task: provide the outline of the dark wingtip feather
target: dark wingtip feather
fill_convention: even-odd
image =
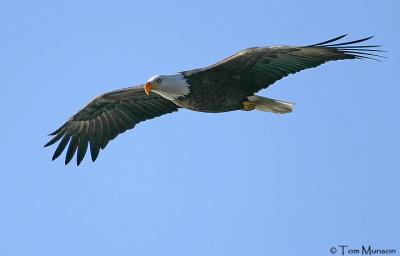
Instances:
[[[329,40],[315,44],[306,46],[309,47],[318,46],[330,43],[336,41],[337,41],[347,36],[349,34],[346,34],[339,36]]]
[[[360,56],[365,55],[373,56],[375,57],[386,58],[386,57],[381,55],[369,53],[360,51],[346,51],[348,50],[344,51],[344,53],[347,53]]]
[[[108,144],[110,140],[108,139],[103,139],[103,140],[100,146],[103,151]]]
[[[372,60],[381,62],[383,61],[379,59],[366,56],[364,56],[354,55],[356,59],[362,59],[360,60],[365,59]]]
[[[52,160],[53,161],[60,156],[63,151],[68,143],[70,139],[70,136],[69,135],[65,135],[59,144],[55,151],[53,155]]]
[[[55,143],[59,140],[61,139],[61,138],[64,134],[61,132],[58,134],[45,144],[44,147],[47,147],[54,144]]]
[[[339,47],[336,49],[343,51],[354,51],[371,52],[389,52],[385,50],[370,49],[368,49],[357,47],[349,47],[343,48]]]
[[[329,44],[331,43],[339,40],[347,36],[349,34],[345,34],[326,41],[315,44],[309,45],[305,47],[314,47],[318,46],[325,47],[330,47],[346,45],[354,44],[366,41],[373,38],[375,36],[371,36],[364,38],[347,42],[334,44]],[[366,46],[369,47],[377,47],[375,46]]]
[[[63,124],[63,125],[53,132],[47,135],[49,136],[53,136],[57,134],[64,128],[66,124]]]
[[[65,165],[67,165],[72,159],[77,149],[79,142],[79,138],[75,136],[72,136],[70,141],[66,156],[65,161]]]
[[[364,45],[360,46],[344,46],[338,47],[336,47],[341,49],[342,48],[376,48],[384,46],[382,45]]]
[[[99,154],[100,148],[100,146],[98,142],[96,141],[98,140],[91,140],[90,142],[90,146],[91,158],[93,162],[95,162]]]
[[[335,44],[323,45],[327,47],[332,47],[346,45],[354,44],[366,41],[374,37],[375,36],[371,36],[357,40],[341,43]]]
[[[387,52],[376,48],[382,45],[355,45],[358,43],[364,42],[373,38],[375,36],[371,36],[356,40],[341,43],[329,44],[339,40],[346,36],[346,34],[321,43],[316,44],[305,47],[313,47],[330,48],[338,51],[342,53],[346,54],[347,58],[368,59],[379,61],[381,61],[376,58],[387,58],[381,55],[370,53],[373,52]]]
[[[81,139],[78,147],[77,158],[77,165],[78,167],[81,163],[87,151],[88,143],[88,141],[83,139]]]

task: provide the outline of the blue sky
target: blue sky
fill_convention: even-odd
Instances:
[[[228,1],[165,2],[103,1],[11,1],[2,3],[0,14],[2,55],[0,59],[2,95],[0,198],[0,255],[175,255],[329,255],[329,248],[342,244],[357,247],[364,245],[400,249],[399,237],[400,195],[399,134],[400,127],[398,100],[400,91],[397,76],[399,66],[398,1],[307,1]],[[283,116],[260,112],[234,112],[222,114],[210,114],[182,111],[143,123],[112,141],[94,164],[87,157],[79,168],[74,165],[64,166],[63,160],[51,161],[54,148],[42,148],[50,133],[96,95],[115,89],[142,83],[154,74],[168,74],[211,64],[241,49],[253,46],[284,44],[302,45],[320,42],[348,32],[353,40],[375,34],[372,44],[383,44],[389,58],[380,63],[372,61],[344,61],[332,63],[288,77],[266,90],[261,95],[297,103],[294,113]]]

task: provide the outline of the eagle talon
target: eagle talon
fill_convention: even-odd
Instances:
[[[247,111],[251,111],[255,109],[256,103],[257,102],[245,101],[241,104],[243,105],[243,109],[241,110]]]

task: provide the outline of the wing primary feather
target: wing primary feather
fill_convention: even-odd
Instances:
[[[353,51],[368,52],[388,52],[384,50],[371,49],[367,49],[351,48],[338,48],[338,50],[342,51],[346,51],[348,50]]]
[[[79,143],[79,137],[75,136],[72,136],[67,150],[65,161],[65,165],[66,165],[70,162],[74,155],[78,147]]]
[[[103,127],[103,137],[100,144],[101,149],[104,149],[108,143],[110,139],[111,136],[110,131],[110,126],[108,122],[108,120],[103,113],[100,117]]]
[[[80,139],[79,138],[79,142],[77,150],[77,165],[79,166],[85,155],[87,150],[87,144],[88,142],[86,136],[87,132],[89,128],[89,122],[87,121],[83,121],[82,125],[82,129],[80,131],[78,135]]]
[[[77,153],[77,165],[79,166],[81,163],[87,151],[88,144],[88,140],[84,139],[80,139],[80,140]]]
[[[342,35],[332,39],[319,43],[311,45],[305,46],[307,47],[311,47],[323,45],[339,40],[347,36],[349,34],[346,34]]]
[[[90,146],[91,158],[93,162],[96,160],[99,154],[100,148],[100,146],[97,140],[98,139],[91,139],[90,142]]]
[[[385,56],[374,54],[365,52],[353,51],[346,51],[348,50],[344,51],[344,53],[347,53],[359,55],[366,55],[373,56],[377,57],[386,58]]]
[[[62,128],[63,130],[64,128],[68,122],[64,123],[63,125],[53,132],[49,134],[48,135],[48,136],[52,136],[57,134],[61,132]]]
[[[351,46],[343,46],[335,47],[339,49],[344,48],[378,48],[383,46],[381,45],[360,45],[358,46],[355,45]]]
[[[93,123],[93,127],[94,127],[93,131],[93,135],[91,136],[89,140],[91,156],[92,161],[94,162],[97,158],[99,154],[100,148],[100,142],[102,135],[102,126],[100,121],[97,116],[96,118],[91,120]]]
[[[336,44],[324,45],[324,47],[334,47],[343,45],[347,45],[354,44],[366,41],[374,37],[375,36],[371,36],[369,37],[363,38],[361,39],[348,42],[340,43]]]
[[[68,143],[70,139],[70,135],[69,134],[65,134],[65,135],[59,144],[55,151],[53,155],[52,160],[53,161],[60,156],[63,151]]]
[[[366,56],[356,55],[351,55],[354,56],[355,59],[367,59],[376,61],[381,62],[382,62],[382,60],[375,58]]]
[[[100,146],[100,147],[103,151],[108,144],[110,140],[108,138],[107,140],[103,140]]]
[[[64,134],[63,132],[60,132],[48,142],[43,146],[46,147],[47,147],[53,144],[62,138]]]

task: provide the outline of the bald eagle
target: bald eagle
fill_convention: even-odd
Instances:
[[[368,37],[363,39],[340,43],[335,42],[347,35],[343,35],[317,44],[305,46],[284,46],[254,47],[243,50],[213,65],[203,68],[180,72],[170,75],[159,75],[151,77],[144,85],[135,86],[106,93],[99,96],[94,99],[51,134],[52,138],[45,146],[49,146],[61,140],[54,153],[52,160],[60,156],[68,144],[65,161],[67,165],[77,151],[77,166],[81,163],[90,145],[91,160],[96,161],[100,150],[105,148],[109,141],[114,139],[117,135],[135,127],[140,122],[176,111],[180,108],[203,112],[216,113],[239,110],[249,111],[258,110],[282,114],[291,112],[294,104],[289,102],[259,96],[254,94],[284,77],[302,70],[316,67],[326,62],[331,61],[349,59],[376,59],[382,56],[373,53],[382,51],[375,49],[380,45],[355,45],[373,37]]]

